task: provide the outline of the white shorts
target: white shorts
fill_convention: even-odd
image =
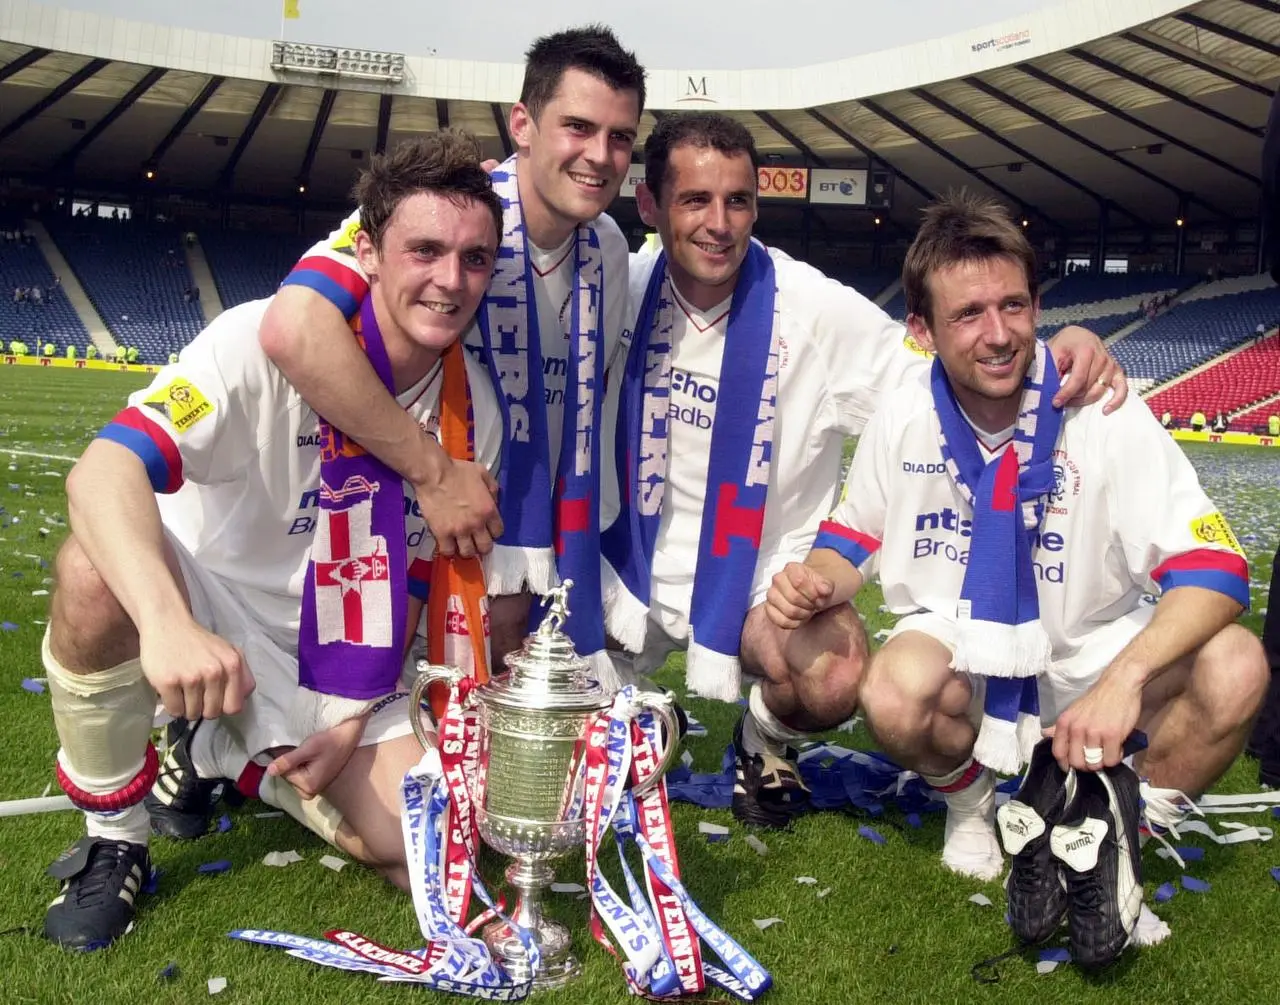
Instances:
[[[276,747],[299,746],[306,737],[294,735],[290,723],[290,710],[299,689],[297,657],[281,649],[256,619],[223,583],[198,564],[185,547],[166,530],[166,537],[178,560],[189,596],[194,620],[238,649],[243,653],[256,685],[240,713],[220,720],[237,738],[251,757]],[[368,718],[359,746],[369,746],[412,733],[407,689],[378,701]],[[401,677],[402,688],[412,683],[411,660],[408,672]]]
[[[1042,724],[1051,725],[1063,711],[1091,687],[1114,658],[1150,622],[1155,610],[1154,605],[1143,605],[1091,634],[1073,655],[1052,662],[1039,683]],[[933,612],[920,612],[902,617],[889,635],[887,641],[904,632],[913,631],[928,635],[954,652],[956,632],[956,620]],[[969,677],[973,692],[970,715],[980,722],[984,697],[982,680]]]

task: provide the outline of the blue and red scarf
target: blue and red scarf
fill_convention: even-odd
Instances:
[[[777,404],[778,330],[774,265],[766,249],[753,241],[742,266],[732,298],[720,378],[721,393],[713,423],[706,492],[689,615],[691,635],[685,674],[689,690],[706,697],[735,702],[741,691],[740,643],[758,557],[772,459],[774,419]],[[643,649],[650,603],[650,579],[667,473],[668,420],[674,304],[667,285],[666,254],[658,254],[640,310],[622,381],[615,454],[621,505],[618,517],[601,536],[606,622],[610,634],[631,651]]]
[[[499,501],[504,530],[488,564],[490,591],[496,595],[516,593],[526,588],[544,594],[567,578],[574,580],[574,612],[564,626],[580,654],[591,658],[598,671],[610,665],[604,654],[604,626],[601,612],[599,498],[599,434],[604,393],[603,268],[598,231],[588,223],[577,228],[569,330],[569,348],[561,448],[552,479],[542,353],[533,278],[513,156],[490,175],[504,208],[504,232],[486,297],[477,316],[488,363],[503,410],[505,439]],[[541,611],[534,609],[533,625],[541,621]]]
[[[957,611],[958,629],[953,668],[983,677],[985,681],[984,716],[972,756],[1002,774],[1014,774],[1028,761],[1041,733],[1037,679],[1048,667],[1052,646],[1039,620],[1038,589],[1032,558],[1032,538],[1044,517],[1044,498],[1054,487],[1052,460],[1062,421],[1061,411],[1052,405],[1060,383],[1050,352],[1039,342],[1026,377],[1012,444],[992,463],[985,462],[975,432],[961,411],[940,360],[935,358],[931,378],[932,397],[939,422],[940,447],[947,472],[973,511],[970,550]]]

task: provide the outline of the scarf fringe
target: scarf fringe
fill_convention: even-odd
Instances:
[[[691,639],[686,659],[686,684],[689,692],[700,697],[731,703],[735,703],[741,698],[742,680],[741,664],[736,657],[726,655],[701,645],[695,640]]]
[[[1018,773],[1024,760],[1020,752],[1018,738],[1018,725],[1013,721],[984,716],[972,753],[973,758],[985,765],[998,774],[1010,776]]]
[[[1024,763],[1030,761],[1035,747],[1043,738],[1042,733],[1042,723],[1039,715],[1020,712],[1018,716],[1015,730],[1016,740],[1019,756]]]
[[[611,697],[615,695],[621,690],[625,683],[621,678],[613,661],[606,650],[601,650],[590,654],[585,657],[591,665],[590,673],[599,681],[606,695]]]
[[[519,593],[526,589],[536,594],[544,595],[560,584],[557,572],[554,551],[550,548],[527,548],[497,544],[489,555],[486,564],[486,580],[489,594],[494,597]]]
[[[358,699],[317,692],[305,687],[299,687],[290,709],[289,724],[292,734],[300,743],[314,734],[327,730],[347,720],[364,714],[381,698]]]
[[[955,669],[989,677],[1022,678],[1038,676],[1051,659],[1052,645],[1039,620],[1015,625],[972,619],[961,619],[957,624],[957,637],[954,655]]]
[[[649,606],[633,594],[627,587],[618,573],[607,560],[601,559],[601,575],[606,633],[629,652],[638,653],[643,650],[647,632]]]

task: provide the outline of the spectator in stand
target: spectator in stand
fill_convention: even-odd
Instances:
[[[65,355],[66,359],[74,361],[77,357],[77,350],[76,346],[72,344],[67,344],[65,351]]]
[[[178,352],[171,352],[168,357],[168,363],[171,365],[177,363],[179,359]]]
[[[52,358],[56,352],[56,347],[52,342],[44,343],[43,350],[43,355],[47,358]]]
[[[29,297],[33,304],[40,306],[43,300],[43,292],[40,286],[36,285],[29,290]]]
[[[1222,433],[1227,431],[1229,423],[1225,414],[1220,409],[1215,415],[1211,427],[1212,431],[1216,433]]]
[[[25,296],[25,290],[21,287],[14,287],[13,303],[21,303]]]
[[[1194,431],[1202,431],[1205,427],[1207,422],[1205,414],[1202,410],[1197,409],[1190,418],[1190,428]]]
[[[137,363],[139,359],[139,351],[137,347],[131,346],[126,350],[126,362],[132,365]]]
[[[87,360],[92,360],[96,359],[98,352],[96,345],[90,342],[86,349],[85,356]]]
[[[127,349],[123,346],[117,346],[115,350],[115,361],[119,364],[124,364],[126,361]]]
[[[1167,429],[1172,426],[1173,418],[1171,412],[1166,409],[1162,415],[1160,420],[1163,427]]]
[[[1280,415],[1270,414],[1267,420],[1267,431],[1269,436],[1280,436]]]

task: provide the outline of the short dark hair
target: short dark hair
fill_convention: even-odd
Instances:
[[[499,242],[503,233],[503,207],[487,173],[481,166],[481,148],[474,136],[459,130],[444,130],[435,134],[425,135],[399,144],[392,153],[375,155],[357,180],[352,194],[360,207],[360,225],[380,250],[386,225],[402,201],[419,192],[430,192],[446,197],[457,205],[474,200],[490,210]]]
[[[595,76],[616,91],[633,91],[637,93],[639,109],[643,111],[645,100],[645,71],[632,51],[623,48],[610,28],[595,24],[550,34],[536,39],[526,53],[525,73],[519,100],[527,107],[535,122],[553,97],[566,71],[576,69]]]
[[[1039,297],[1036,256],[1022,229],[1017,225],[1004,205],[992,199],[962,189],[946,193],[924,209],[922,223],[905,257],[902,278],[908,315],[916,315],[931,325],[931,297],[928,280],[933,273],[954,264],[1000,258],[1010,259],[1023,267],[1032,303]]]
[[[753,172],[758,172],[760,161],[753,137],[748,128],[740,122],[724,114],[715,112],[688,112],[664,115],[644,141],[645,182],[656,201],[661,202],[663,186],[667,178],[668,163],[672,151],[683,146],[710,148],[729,156],[746,153],[751,161]]]

